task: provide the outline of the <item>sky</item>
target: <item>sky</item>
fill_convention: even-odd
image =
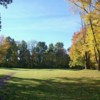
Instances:
[[[70,6],[69,3],[66,3],[65,0],[13,0],[13,3],[7,6],[9,7],[6,10],[4,7],[0,6],[0,10],[2,18],[2,29],[0,33],[0,35],[9,36],[13,38],[17,41],[25,40],[26,41],[30,41],[34,40],[38,41],[42,41],[46,42],[47,45],[51,43],[55,44],[57,42],[63,42],[66,49],[70,47],[71,43],[71,40],[74,32],[78,31],[80,28],[80,18],[78,14],[73,14],[72,10],[70,10]]]

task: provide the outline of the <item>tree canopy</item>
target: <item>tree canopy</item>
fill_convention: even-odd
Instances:
[[[100,70],[100,0],[69,0],[69,1],[72,5],[74,11],[76,9],[79,14],[80,12],[81,21],[82,19],[81,25],[82,23],[82,30],[77,34],[73,36],[73,41],[71,41],[76,43],[73,43],[70,49],[70,56],[73,55],[74,55],[79,56],[77,55],[76,55],[76,51],[78,52],[79,51],[82,58],[83,56],[84,65],[87,69],[88,67],[91,68],[92,66],[96,69]],[[73,58],[71,57],[72,59],[73,64],[75,61],[73,56]],[[74,58],[79,62],[80,62],[77,57]],[[79,46],[78,49],[78,51],[77,50],[77,46]],[[80,39],[80,35],[82,36]],[[88,66],[90,65],[91,67]],[[85,32],[84,30],[85,28]],[[83,39],[83,43],[82,41]],[[80,43],[80,47],[79,45]],[[82,34],[84,35],[81,35]]]

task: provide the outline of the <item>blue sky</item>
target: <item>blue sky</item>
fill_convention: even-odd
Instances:
[[[66,49],[71,45],[71,39],[74,32],[79,30],[80,28],[80,19],[78,14],[73,14],[70,10],[69,4],[67,3],[63,0],[23,0],[13,0],[13,3],[10,5],[8,5],[8,9],[4,9],[6,8],[0,6],[0,8],[2,19],[2,30],[0,33],[1,34],[5,36],[10,36],[16,40],[22,40],[29,41],[34,40],[39,41],[43,41],[47,43],[47,45],[50,43],[63,42]]]

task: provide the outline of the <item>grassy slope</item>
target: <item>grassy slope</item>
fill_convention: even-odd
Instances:
[[[16,74],[8,81],[7,81],[3,87],[0,87],[0,96],[2,99],[3,100],[100,100],[100,73],[99,71],[85,70],[76,71],[66,70],[60,70],[52,69],[54,70],[48,69],[42,69],[38,70],[34,69],[35,70],[29,69],[0,69],[0,77],[5,77],[3,76],[11,72],[15,72]]]

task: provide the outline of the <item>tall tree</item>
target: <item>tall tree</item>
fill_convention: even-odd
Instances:
[[[20,44],[19,42],[18,49],[18,54],[19,66],[22,67],[29,67],[30,63],[30,52],[28,48],[27,44],[23,39],[23,42],[22,40]]]
[[[62,68],[61,67],[61,66],[65,68],[67,68],[69,63],[69,58],[65,49],[64,48],[64,44],[61,42],[57,42],[55,45],[55,51],[54,51],[56,56],[56,60],[55,58],[56,63],[56,67]]]
[[[46,46],[45,42],[38,42],[35,48],[34,49],[35,53],[36,51],[37,60],[37,64],[40,66],[38,67],[43,66],[44,62],[44,53],[45,53],[47,49],[47,44]]]
[[[82,14],[82,17],[86,25],[88,32],[89,35],[92,35],[89,37],[93,37],[92,41],[91,42],[93,41],[93,43],[92,43],[94,47],[94,52],[96,61],[98,65],[98,70],[100,70],[100,50],[98,45],[96,44],[98,44],[97,37],[96,38],[98,31],[97,33],[97,28],[98,26],[99,28],[100,24],[100,1],[98,0],[69,0],[72,4],[73,5],[75,6],[78,11]],[[96,28],[95,26],[96,26],[97,26]]]
[[[9,47],[9,45],[5,37],[1,36],[0,39],[0,64],[4,64],[5,63],[4,60],[5,62],[5,57],[7,50]]]
[[[15,40],[10,37],[8,37],[6,38],[8,45],[9,43],[9,47],[6,53],[6,60],[5,58],[7,66],[9,66],[16,67],[18,64],[18,48],[16,43]]]
[[[74,33],[72,40],[72,44],[69,50],[69,54],[71,61],[70,62],[70,66],[74,67],[75,66],[84,66],[84,59],[82,51],[83,53],[83,46],[82,48],[83,41],[82,36],[83,38],[83,34],[79,32],[75,32],[77,33]]]
[[[23,40],[18,46],[18,53],[19,65],[22,67],[29,67],[30,61],[30,52],[28,48],[27,43]]]
[[[45,64],[46,68],[55,68],[56,67],[55,63],[56,57],[55,52],[55,48],[52,42],[51,44],[49,44],[47,51],[45,54]]]

